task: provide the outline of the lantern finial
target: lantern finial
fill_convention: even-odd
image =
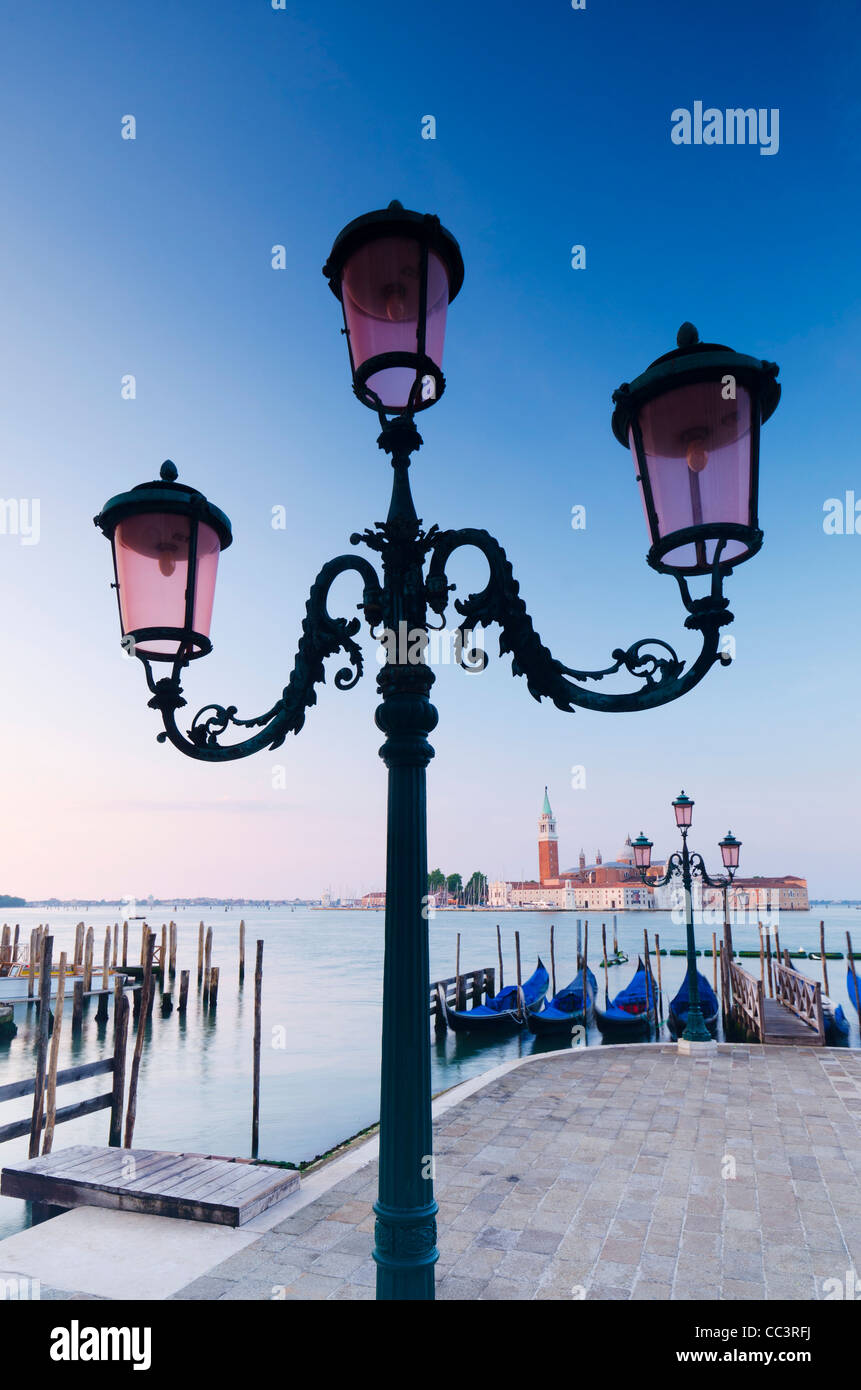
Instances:
[[[685,321],[678,330],[676,341],[678,347],[684,349],[694,347],[699,341],[699,336],[698,331],[692,323]]]
[[[163,462],[160,469],[160,476],[163,481],[170,482],[176,481],[178,476],[178,471],[176,465],[169,459]]]

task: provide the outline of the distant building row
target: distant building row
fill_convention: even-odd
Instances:
[[[559,872],[556,823],[545,787],[545,798],[539,822],[538,854],[539,876],[537,880],[489,882],[487,903],[492,907],[595,911],[670,910],[681,902],[678,883],[662,886],[644,885],[635,866],[630,835],[615,861],[604,862],[598,850],[593,864],[588,864],[581,848],[577,869]],[[803,877],[790,876],[737,878],[728,892],[728,906],[731,911],[809,910],[807,883]],[[706,909],[723,909],[723,893],[721,889],[704,888],[696,906]],[[648,872],[649,879],[656,880],[664,876],[665,864],[653,864]]]

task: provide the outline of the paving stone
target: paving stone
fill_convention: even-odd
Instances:
[[[822,1298],[824,1282],[861,1265],[861,1054],[721,1044],[716,1057],[683,1059],[672,1046],[640,1045],[550,1056],[508,1073],[445,1114],[437,1127],[439,1232],[438,1296],[452,1300],[576,1300],[577,1292],[605,1300]],[[175,1295],[181,1299],[271,1298],[272,1287],[284,1287],[287,1299],[371,1299],[377,1277],[372,1250],[377,1164],[370,1163]],[[723,1180],[725,1157],[735,1158],[735,1179]],[[75,1298],[54,1289],[47,1296]]]

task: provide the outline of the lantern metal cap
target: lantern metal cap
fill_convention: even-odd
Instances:
[[[462,285],[464,277],[464,263],[458,242],[450,232],[442,226],[437,216],[408,210],[397,200],[392,200],[388,207],[365,214],[351,221],[337,236],[323,271],[335,296],[341,300],[341,274],[345,263],[358,247],[381,237],[402,236],[424,241],[430,249],[440,256],[447,268],[449,287],[449,303],[455,298]]]
[[[633,418],[643,404],[668,390],[704,380],[718,380],[730,375],[750,390],[758,401],[762,422],[772,415],[780,400],[781,388],[776,379],[780,370],[777,364],[736,352],[724,344],[700,342],[697,329],[687,321],[678,330],[676,348],[655,360],[644,372],[629,383],[624,383],[612,394],[615,408],[612,418],[613,433],[623,447],[629,448],[629,428]]]
[[[209,526],[217,533],[222,551],[232,543],[232,528],[228,517],[198,490],[177,481],[178,471],[172,460],[166,460],[161,466],[159,479],[138,485],[126,492],[112,497],[94,519],[94,523],[111,540],[117,524],[128,516],[156,511],[180,514],[192,517]]]

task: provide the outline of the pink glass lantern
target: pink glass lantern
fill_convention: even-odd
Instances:
[[[141,485],[110,500],[95,521],[112,543],[123,642],[134,654],[149,660],[186,662],[211,651],[210,631],[219,553],[233,540],[228,518],[199,492],[176,482],[177,470],[169,460],[162,465],[159,481]]]
[[[685,829],[690,827],[692,823],[692,811],[695,803],[682,791],[679,796],[672,802],[674,809],[677,827],[681,829]]]
[[[413,413],[434,404],[446,387],[441,367],[448,304],[458,292],[463,280],[463,262],[457,242],[440,224],[438,218],[406,210],[395,200],[386,209],[357,218],[338,235],[324,270],[333,292],[342,302],[355,394],[374,410],[391,414]]]
[[[651,852],[654,844],[641,831],[639,836],[634,840],[632,846],[634,854],[634,860],[637,868],[644,871],[650,867],[651,863]]]
[[[759,427],[775,410],[780,396],[776,365],[739,354],[720,344],[700,344],[696,328],[684,323],[677,336],[678,348],[662,357],[632,383],[623,385],[614,395],[613,429],[619,441],[631,449],[651,543],[648,560],[655,569],[682,575],[708,574],[715,565],[724,573],[754,554],[763,542],[758,523]]]
[[[733,836],[732,832],[728,832],[724,839],[719,842],[723,864],[728,870],[734,870],[738,868],[741,843]]]

